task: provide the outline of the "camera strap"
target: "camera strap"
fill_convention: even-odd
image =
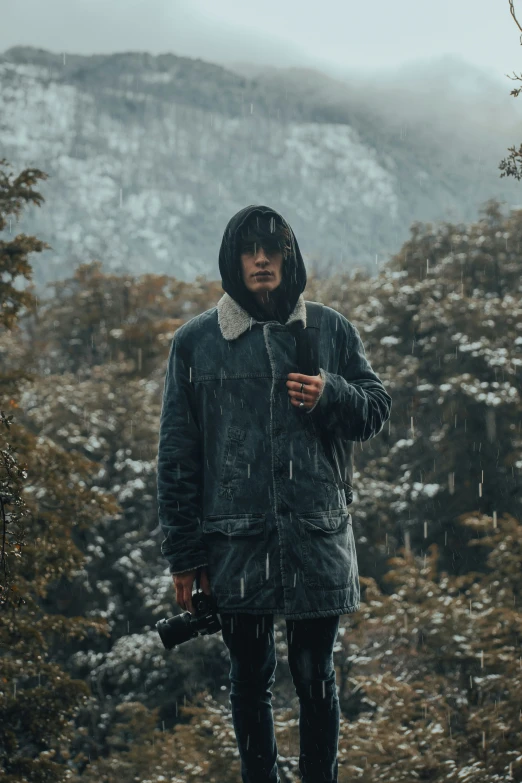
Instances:
[[[300,321],[293,322],[289,327],[294,336],[296,341],[297,357],[297,364],[300,372],[307,375],[315,375],[319,374],[319,338],[323,312],[323,307],[322,303],[314,302],[306,302],[306,316],[307,324],[305,329]]]
[[[302,327],[302,322],[297,321],[289,326],[294,335],[296,342],[298,368],[301,373],[314,376],[319,374],[320,365],[319,346],[320,331],[324,307],[321,302],[305,302],[306,310],[306,328]],[[319,435],[326,451],[330,453],[332,460],[337,468],[336,479],[339,490],[342,491],[345,487],[334,444],[319,430]]]

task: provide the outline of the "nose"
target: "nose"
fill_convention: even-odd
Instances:
[[[255,256],[255,260],[267,260],[266,255],[266,254],[263,247],[259,247]]]

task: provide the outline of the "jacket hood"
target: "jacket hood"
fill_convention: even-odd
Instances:
[[[300,296],[306,287],[307,279],[305,266],[297,240],[291,227],[279,212],[265,205],[249,205],[238,212],[230,219],[225,229],[219,253],[219,267],[222,280],[222,288],[231,297],[251,316],[258,321],[270,320],[267,314],[256,300],[252,292],[247,289],[242,277],[241,261],[236,249],[236,238],[238,230],[252,214],[257,212],[264,215],[275,216],[289,230],[291,250],[283,262],[281,283],[273,293],[276,309],[276,317],[279,322],[285,324],[297,305]]]

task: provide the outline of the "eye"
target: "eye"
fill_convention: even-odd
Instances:
[[[241,245],[241,253],[247,255],[254,255],[258,251],[261,246],[260,244],[249,243],[245,243]],[[265,247],[263,246],[265,252],[267,256],[272,256],[280,252],[280,247],[276,245],[271,244],[267,242]]]

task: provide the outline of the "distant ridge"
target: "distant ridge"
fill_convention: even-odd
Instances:
[[[167,273],[189,281],[198,273],[218,280],[217,256],[222,233],[230,216],[244,205],[257,202],[272,204],[288,218],[295,230],[308,265],[320,273],[362,265],[373,271],[402,246],[414,221],[473,221],[485,200],[495,197],[516,205],[520,200],[518,183],[499,177],[498,163],[510,145],[519,142],[514,98],[506,98],[487,82],[476,100],[453,102],[448,91],[437,96],[436,83],[409,93],[408,78],[370,89],[368,79],[342,81],[306,68],[251,69],[250,75],[199,59],[137,52],[84,56],[19,46],[0,54],[0,153],[18,167],[35,165],[51,175],[41,188],[47,202],[39,209],[29,209],[17,229],[36,234],[54,247],[42,254],[34,273],[37,284],[69,275],[76,265],[96,258],[115,271]],[[451,84],[451,62],[439,84]]]

